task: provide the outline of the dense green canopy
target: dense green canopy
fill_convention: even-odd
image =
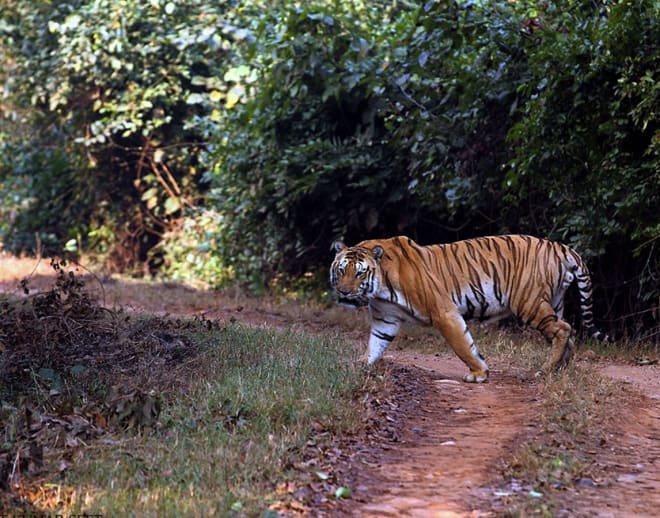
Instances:
[[[9,251],[86,250],[122,270],[147,262],[181,277],[195,277],[216,285],[236,281],[259,288],[280,274],[298,275],[327,267],[329,242],[340,236],[350,243],[370,237],[407,233],[425,244],[487,234],[522,232],[558,239],[575,247],[593,267],[601,313],[612,327],[658,336],[660,295],[660,133],[659,128],[660,8],[655,0],[474,1],[312,0],[303,2],[150,0],[0,1],[0,50],[5,65],[0,69],[0,236]]]

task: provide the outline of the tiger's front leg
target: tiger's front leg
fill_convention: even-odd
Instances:
[[[463,376],[463,381],[471,383],[478,383],[487,382],[489,375],[489,367],[485,360],[479,352],[474,342],[463,318],[460,314],[453,312],[448,312],[434,322],[434,326],[438,329],[457,355],[466,365],[470,369],[470,373]]]
[[[372,365],[376,361],[381,358],[385,350],[390,344],[397,334],[401,325],[401,320],[396,317],[385,315],[373,307],[370,307],[371,321],[371,330],[368,349],[368,365]]]

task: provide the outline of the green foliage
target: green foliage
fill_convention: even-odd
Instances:
[[[396,160],[383,137],[382,123],[378,115],[380,101],[373,92],[379,88],[379,71],[383,63],[375,36],[384,8],[353,2],[308,2],[300,6],[283,7],[266,13],[254,29],[255,42],[244,59],[252,66],[248,77],[256,77],[242,102],[219,121],[222,138],[209,155],[215,166],[210,176],[213,188],[209,196],[214,206],[229,216],[227,230],[232,238],[221,253],[230,260],[251,270],[255,281],[266,280],[279,271],[299,273],[312,258],[326,252],[330,236],[347,232],[349,227],[362,233],[385,227],[378,220],[381,212],[401,202],[408,182],[404,175],[397,174]]]
[[[658,303],[660,280],[660,260],[657,249],[660,232],[660,164],[659,156],[660,132],[658,122],[660,53],[657,45],[660,40],[659,5],[652,1],[630,2],[608,2],[600,10],[586,2],[574,2],[583,9],[565,10],[551,9],[539,14],[539,28],[533,34],[535,44],[528,50],[531,79],[519,89],[528,100],[522,107],[520,120],[508,134],[515,153],[506,174],[506,199],[519,207],[515,210],[524,225],[536,232],[549,234],[571,244],[587,257],[602,257],[596,266],[612,286],[604,295],[619,306],[620,318],[651,329],[649,335],[657,334],[657,324],[649,314]]]
[[[281,274],[297,275],[328,266],[330,241],[340,236],[351,243],[369,237],[406,233],[425,243],[503,232],[524,232],[567,241],[593,262],[597,285],[613,286],[597,296],[622,309],[612,319],[643,313],[647,328],[657,304],[660,176],[658,123],[659,7],[655,0],[483,1],[430,1],[423,3],[374,1],[236,2],[106,0],[48,3],[2,1],[1,46],[8,57],[8,69],[1,72],[5,115],[0,124],[0,183],[19,188],[15,196],[2,195],[2,213],[10,218],[0,229],[6,245],[15,250],[34,248],[35,242],[97,250],[124,268],[149,257],[180,278],[198,277],[216,285],[237,281],[257,291]]]
[[[206,287],[217,287],[226,285],[236,281],[240,281],[249,284],[250,277],[242,277],[233,269],[232,264],[247,262],[245,257],[241,257],[234,261],[228,261],[219,251],[227,249],[229,245],[222,240],[227,237],[225,218],[221,213],[213,210],[201,210],[193,216],[185,216],[180,223],[181,227],[165,234],[155,253],[162,253],[165,262],[164,267],[173,279],[184,281],[191,284],[201,284]]]
[[[89,228],[87,224],[92,216],[87,200],[96,200],[96,186],[91,182],[89,177],[81,173],[86,170],[84,165],[77,164],[60,149],[12,149],[18,158],[12,165],[16,174],[6,178],[6,182],[15,187],[11,191],[14,202],[10,203],[12,226],[6,230],[5,242],[11,250],[57,250],[59,244],[69,239],[75,239]],[[65,227],[60,224],[63,220],[71,223]],[[38,175],[30,174],[35,171],[40,171]]]
[[[483,190],[498,191],[501,180],[492,168],[508,154],[498,147],[504,142],[506,123],[517,101],[514,87],[521,59],[516,47],[521,37],[511,28],[520,20],[479,8],[463,9],[451,3],[432,3],[413,7],[356,1],[346,2],[307,2],[303,5],[275,9],[265,14],[254,29],[255,40],[244,58],[252,68],[243,75],[257,78],[245,90],[245,98],[209,129],[209,140],[220,133],[219,145],[210,150],[209,161],[215,164],[212,174],[210,199],[215,207],[227,215],[226,231],[233,237],[219,254],[253,272],[255,279],[267,279],[280,270],[296,274],[327,259],[327,244],[340,235],[350,240],[396,232],[416,233],[421,215],[429,228],[445,232],[447,222],[466,218],[476,223],[495,218],[500,208]],[[251,260],[242,262],[243,253]]]
[[[351,242],[371,236],[406,232],[426,242],[510,231],[555,237],[573,245],[588,258],[608,254],[609,262],[600,262],[595,271],[634,263],[629,273],[650,305],[657,299],[658,175],[657,129],[658,9],[654,2],[591,2],[576,0],[568,4],[523,2],[429,2],[423,5],[306,2],[303,6],[277,8],[262,16],[245,58],[255,79],[240,102],[222,118],[219,146],[210,149],[212,204],[227,216],[225,232],[234,237],[219,252],[254,279],[267,279],[280,270],[298,274],[310,266],[328,262],[327,244],[340,235]],[[630,316],[642,309],[624,295]],[[623,245],[628,254],[613,253]]]
[[[511,6],[498,2],[464,6],[459,3],[429,3],[399,21],[397,47],[393,49],[389,95],[392,99],[393,108],[387,118],[388,126],[413,178],[412,190],[420,196],[423,209],[447,224],[452,222],[484,226],[483,215],[489,220],[497,219],[500,208],[493,197],[500,190],[501,178],[497,165],[508,157],[509,150],[502,145],[514,111],[521,100],[515,91],[525,76],[524,39],[520,29],[525,17]],[[435,231],[442,231],[442,225],[438,224]]]
[[[658,236],[660,188],[657,115],[658,97],[657,71],[660,67],[658,9],[657,3],[646,1],[614,5],[608,11],[591,13],[587,16],[569,11],[546,14],[536,37],[536,46],[530,56],[531,80],[521,89],[529,99],[522,110],[523,118],[510,132],[510,138],[515,144],[516,155],[507,174],[507,186],[512,199],[523,200],[547,197],[549,201],[532,208],[524,217],[535,220],[541,229],[553,229],[556,234],[572,242],[587,255],[601,255],[609,241],[627,236],[638,243]]]
[[[2,45],[10,60],[3,94],[9,98],[0,135],[4,149],[22,158],[23,169],[4,163],[0,175],[25,174],[37,187],[19,210],[25,215],[14,223],[15,236],[7,245],[14,250],[30,249],[29,240],[35,231],[48,234],[60,246],[73,235],[102,251],[114,252],[119,265],[139,260],[163,231],[169,229],[182,208],[197,201],[200,184],[197,153],[201,138],[194,125],[195,118],[208,112],[202,100],[210,95],[220,98],[227,95],[227,84],[220,78],[233,45],[245,39],[245,33],[231,24],[231,6],[227,3],[215,3],[153,0],[149,2],[103,0],[73,3],[3,2]],[[13,138],[12,129],[20,124],[30,128],[29,150],[24,149],[21,140]],[[75,202],[76,212],[67,213]]]

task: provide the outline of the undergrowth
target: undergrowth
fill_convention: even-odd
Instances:
[[[82,280],[55,262],[56,284],[46,292],[30,294],[27,282],[25,298],[6,298],[1,302],[0,397],[0,509],[9,512],[86,512],[112,516],[142,512],[155,515],[255,515],[278,506],[299,505],[288,482],[301,476],[295,466],[305,459],[313,439],[317,455],[323,456],[323,443],[361,423],[352,399],[363,382],[353,348],[335,336],[314,337],[296,332],[253,328],[201,318],[171,319],[104,309],[90,294]],[[331,496],[333,487],[322,488]]]

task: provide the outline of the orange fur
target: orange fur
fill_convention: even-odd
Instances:
[[[465,381],[485,381],[488,376],[488,366],[476,349],[465,323],[467,318],[494,319],[513,314],[541,332],[552,344],[551,356],[544,366],[546,372],[567,363],[572,351],[571,326],[563,320],[563,300],[566,289],[576,278],[580,292],[584,326],[593,331],[591,312],[591,282],[588,270],[578,254],[565,245],[525,235],[509,235],[478,238],[441,245],[421,246],[405,236],[364,241],[353,247],[348,247],[339,242],[334,244],[337,254],[330,270],[330,279],[342,302],[355,305],[369,304],[372,328],[369,346],[369,364],[377,360],[399,330],[401,322],[408,320],[437,328],[470,370]]]

